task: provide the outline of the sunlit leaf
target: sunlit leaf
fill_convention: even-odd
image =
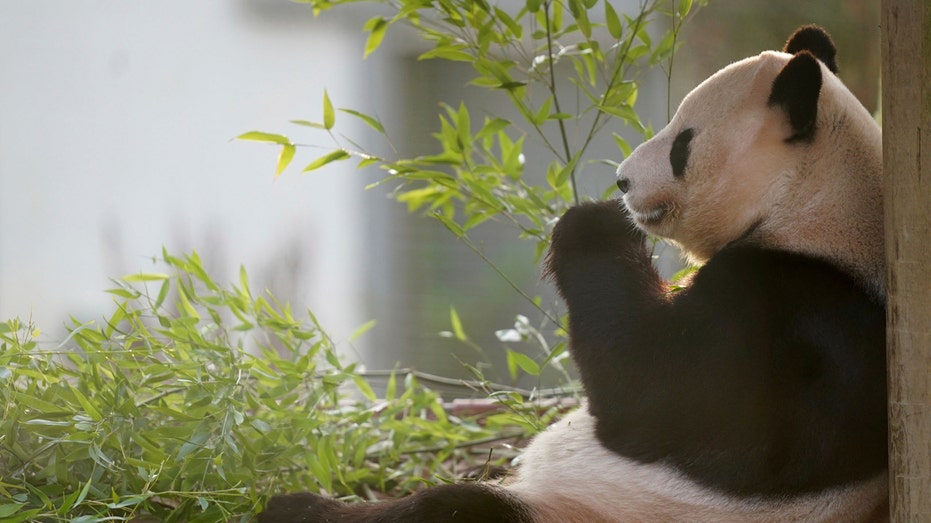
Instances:
[[[325,129],[323,124],[300,119],[296,119],[292,120],[289,120],[289,122],[298,125],[319,129]]]
[[[453,333],[456,339],[463,341],[468,339],[466,335],[462,326],[461,321],[457,312],[454,307],[450,307],[450,321]]]
[[[619,40],[622,35],[622,25],[619,17],[613,6],[611,1],[605,1],[605,14],[607,27],[612,37]]]
[[[372,17],[365,25],[364,30],[370,32],[365,44],[364,56],[366,58],[380,46],[385,35],[388,25],[388,23],[386,19],[380,16]]]
[[[325,129],[329,130],[333,128],[335,124],[335,114],[333,106],[326,90],[324,90],[323,97],[323,116],[324,122],[323,124]]]
[[[626,158],[631,155],[632,150],[631,145],[624,138],[619,135],[615,133],[613,136],[616,144],[620,150],[622,155],[622,159]]]
[[[471,148],[472,139],[469,113],[465,103],[461,103],[457,115],[457,124],[458,138],[459,142],[464,149]]]
[[[510,121],[503,118],[495,117],[497,118],[487,118],[482,128],[475,136],[475,138],[480,140],[492,135],[508,127],[511,123]]]
[[[354,341],[366,333],[373,328],[376,324],[376,320],[370,320],[358,328],[350,335],[349,340]]]
[[[677,8],[677,12],[676,14],[678,17],[683,18],[687,16],[691,10],[692,4],[692,0],[679,0]]]
[[[69,385],[71,392],[84,410],[91,419],[95,421],[100,421],[103,417],[101,411],[78,389],[71,385]]]
[[[363,377],[359,375],[353,375],[353,380],[360,393],[362,393],[364,397],[370,401],[376,401],[376,395],[374,391],[367,381]]]
[[[339,150],[333,151],[315,160],[306,166],[302,171],[306,173],[320,168],[332,162],[343,160],[350,157],[349,153],[341,149]]]
[[[509,373],[512,379],[517,379],[518,375],[518,369],[522,370],[526,373],[533,376],[538,376],[540,372],[540,366],[528,356],[522,353],[508,349],[507,350],[506,355]]]
[[[24,503],[6,503],[1,505],[0,506],[0,517],[7,517],[12,515],[16,513],[20,508],[24,506]]]
[[[275,177],[280,176],[283,171],[287,168],[294,156],[295,152],[295,146],[289,144],[283,146],[279,155],[278,161],[277,163]]]
[[[505,11],[495,6],[494,10],[496,18],[502,22],[507,27],[508,31],[513,38],[520,40],[523,33],[523,27],[517,22]]]
[[[342,108],[338,110],[354,116],[362,120],[370,127],[375,130],[384,135],[386,132],[382,124],[377,119],[363,113],[354,110]]]
[[[168,279],[170,276],[164,273],[137,273],[135,274],[130,274],[122,277],[121,279],[126,282],[132,283],[137,282],[162,281]]]
[[[461,45],[457,46],[451,45],[437,47],[421,54],[416,59],[421,60],[434,59],[436,58],[459,62],[466,62],[470,63],[474,61],[476,57],[464,50],[468,47]]]
[[[268,143],[273,143],[283,145],[287,145],[291,143],[289,139],[283,135],[256,131],[252,131],[240,135],[235,138],[239,140],[254,141]]]
[[[385,396],[386,401],[390,401],[394,400],[397,394],[397,383],[396,376],[395,372],[392,372],[389,377],[386,387]]]
[[[539,126],[543,124],[549,116],[553,100],[553,97],[548,97],[540,107],[536,114],[535,114],[532,122],[535,125]]]
[[[526,86],[528,84],[526,82],[518,81],[509,81],[500,83],[495,86],[498,89],[512,91]]]
[[[565,342],[558,342],[551,350],[547,357],[539,366],[541,369],[546,367],[550,364],[555,361],[557,362],[569,355],[566,351],[567,345]]]

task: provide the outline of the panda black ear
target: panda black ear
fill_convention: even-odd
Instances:
[[[783,49],[783,52],[794,55],[802,51],[808,51],[825,64],[829,70],[836,74],[838,72],[838,68],[836,59],[837,49],[830,36],[824,29],[816,25],[807,25],[799,28],[790,36]]]
[[[818,101],[822,84],[822,71],[817,59],[809,51],[801,51],[788,62],[781,70],[773,82],[770,96],[768,102],[769,106],[779,106],[786,112],[793,130],[793,134],[787,138],[787,142],[808,141],[814,136],[817,117]]]

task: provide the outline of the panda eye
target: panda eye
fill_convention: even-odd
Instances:
[[[676,137],[670,151],[670,162],[673,172],[674,177],[681,178],[685,173],[685,169],[687,165],[690,151],[690,143],[695,133],[691,127],[680,132]]]

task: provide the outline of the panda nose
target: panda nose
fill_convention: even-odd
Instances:
[[[630,182],[628,178],[624,177],[625,178],[619,178],[617,182],[617,186],[621,192],[626,194],[630,188]]]

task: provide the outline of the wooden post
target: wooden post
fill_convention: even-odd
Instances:
[[[884,171],[884,197],[887,270],[887,324],[890,436],[890,509],[893,522],[931,521],[931,4],[926,0],[884,0],[882,7],[882,104]]]

